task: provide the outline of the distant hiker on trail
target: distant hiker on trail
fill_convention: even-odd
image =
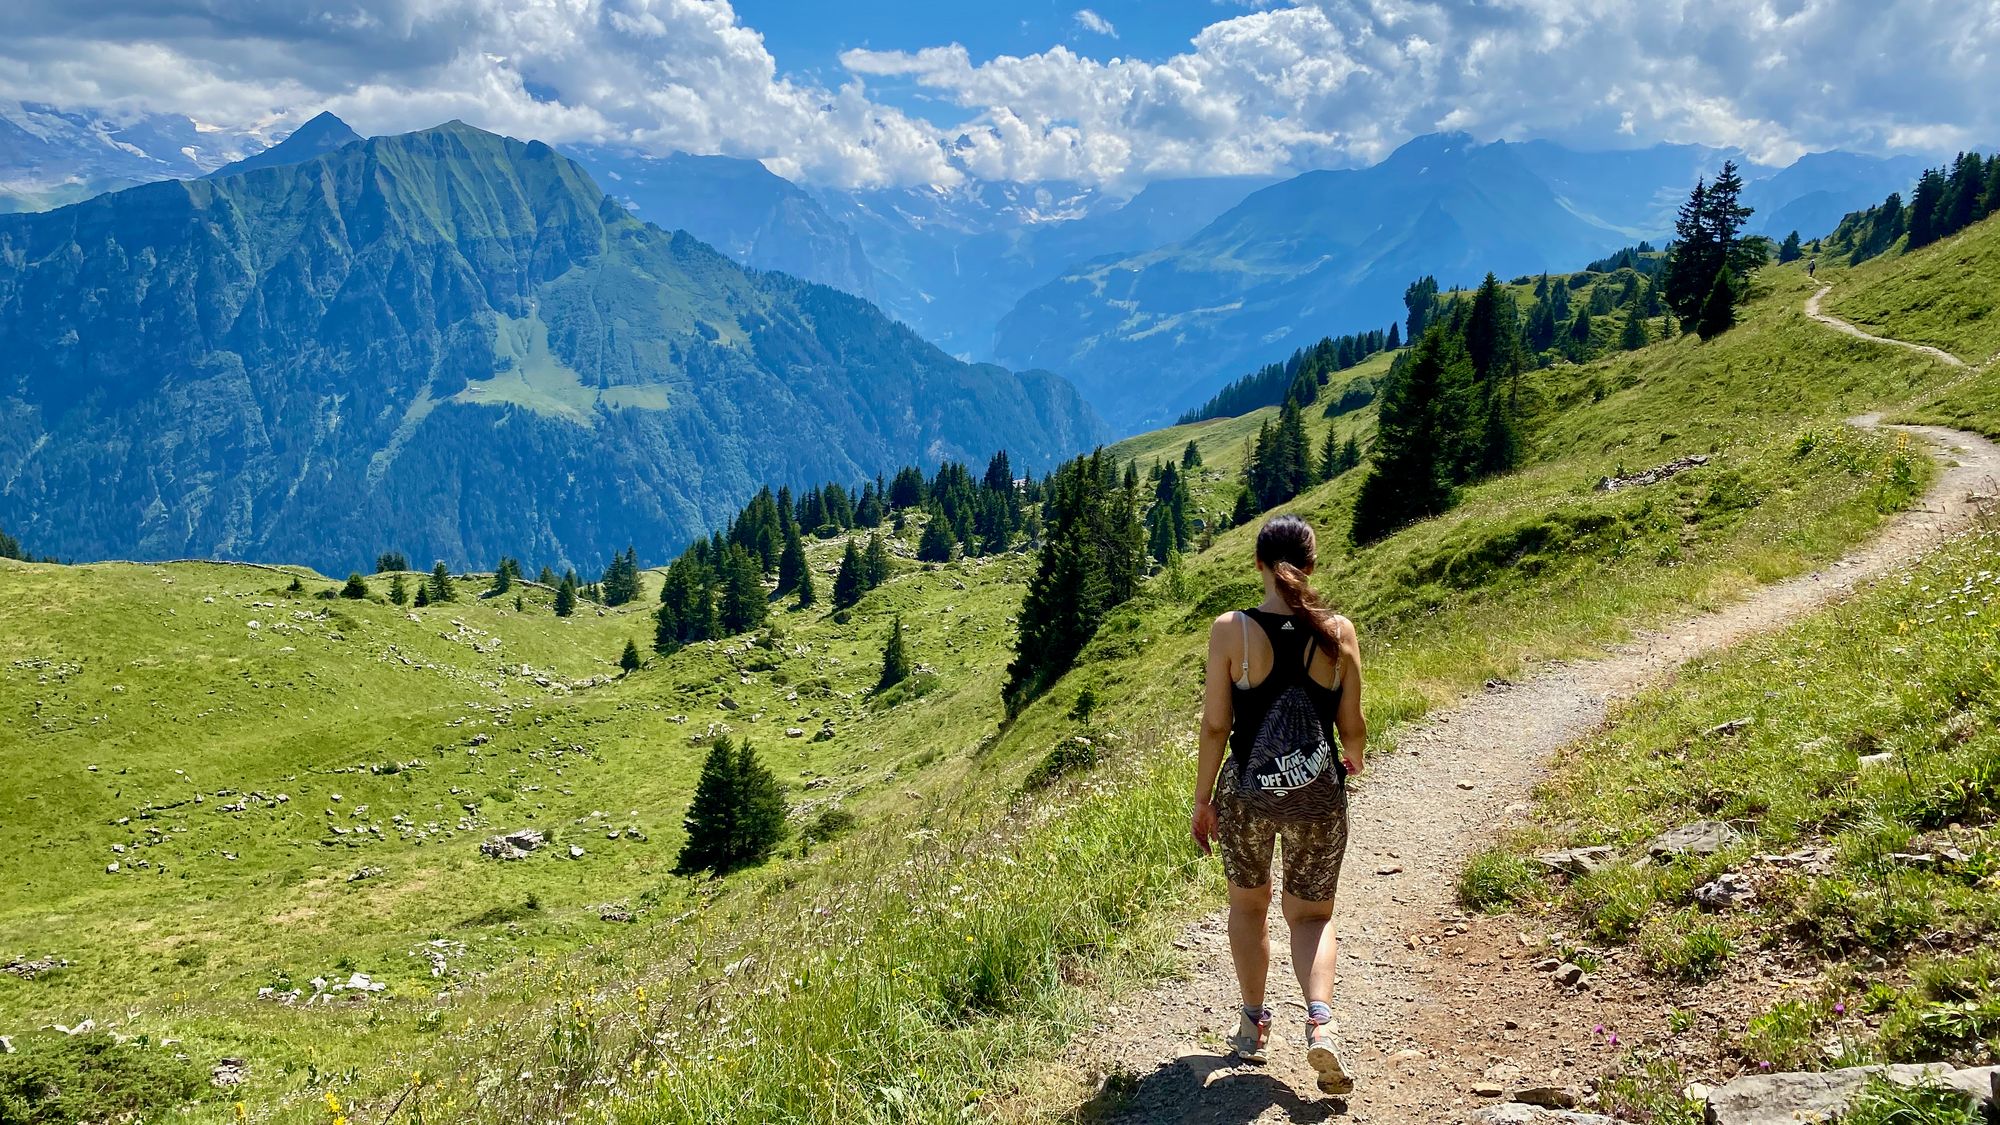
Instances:
[[[1808,260],[1808,274],[1809,278],[1813,277],[1816,273],[1816,255]]]
[[[1316,561],[1316,539],[1308,523],[1284,514],[1265,523],[1256,540],[1255,560],[1266,594],[1257,608],[1225,613],[1212,623],[1191,833],[1204,855],[1218,843],[1229,886],[1228,934],[1242,999],[1241,1019],[1230,1044],[1244,1061],[1264,1062],[1272,1013],[1265,996],[1269,956],[1268,914],[1274,846],[1283,838],[1283,913],[1290,932],[1292,959],[1307,1007],[1306,1054],[1324,1092],[1344,1096],[1355,1086],[1335,1043],[1330,1002],[1335,973],[1336,939],[1331,917],[1348,836],[1346,777],[1362,771],[1366,733],[1361,706],[1362,679],[1355,633],[1349,621],[1322,608],[1307,581]]]

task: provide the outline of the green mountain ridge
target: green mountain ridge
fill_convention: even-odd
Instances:
[[[696,238],[646,225],[604,195],[580,167],[542,143],[514,141],[458,123],[346,145],[303,162],[210,179],[154,183],[48,213],[0,218],[0,347],[12,360],[0,376],[0,523],[60,557],[283,557],[344,571],[385,545],[461,563],[509,554],[556,563],[594,562],[634,541],[661,555],[708,529],[764,482],[858,481],[906,462],[973,458],[1007,447],[1019,463],[1045,464],[1096,439],[1096,418],[1060,377],[955,361],[859,299],[780,274],[747,271]]]

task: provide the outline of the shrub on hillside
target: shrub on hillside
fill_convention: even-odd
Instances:
[[[1102,737],[1095,732],[1084,734],[1073,734],[1062,737],[1028,773],[1023,782],[1023,790],[1030,791],[1045,789],[1064,777],[1086,770],[1096,765],[1102,758],[1105,750]]]
[[[0,1056],[0,1121],[25,1125],[56,1125],[124,1120],[157,1113],[168,1107],[198,1098],[206,1086],[200,1068],[170,1051],[133,1042],[120,1043],[105,1031],[73,1036],[39,1037],[20,1043],[15,1053]]]

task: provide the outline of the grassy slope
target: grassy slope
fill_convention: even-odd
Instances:
[[[1673,1057],[1709,1053],[1778,1069],[1941,1058],[1990,1063],[2000,1056],[2000,963],[1989,951],[2000,924],[2000,686],[1996,686],[2000,539],[1989,530],[1807,622],[1713,658],[1621,708],[1606,732],[1568,752],[1539,798],[1535,823],[1471,865],[1460,886],[1472,905],[1566,914],[1596,940],[1634,944],[1648,967],[1698,1010],[1705,986],[1726,992],[1760,949],[1820,968],[1821,983],[1722,1033],[1686,1021],[1667,1043],[1638,1057],[1618,1096],[1663,1121],[1699,1120],[1699,1108],[1680,1101]],[[1834,274],[1840,314],[1886,334],[1955,347],[1963,355],[1996,345],[1990,320],[1933,331],[1952,304],[1990,279],[2000,224],[1988,222],[1934,248]],[[1554,848],[1610,844],[1630,852],[1656,832],[1699,819],[1723,819],[1748,830],[1744,842],[1717,856],[1640,869],[1619,865],[1571,884],[1542,872],[1531,857]],[[1828,869],[1763,879],[1753,905],[1717,916],[1696,909],[1691,891],[1721,872],[1744,868],[1749,856],[1812,847],[1828,848]],[[2000,434],[2000,387],[1991,371],[1969,379],[1938,364],[1939,384],[1951,387],[1906,417]],[[1887,857],[1953,846],[1966,858],[1934,868],[1910,868]],[[1707,735],[1720,724],[1747,715],[1755,723],[1735,738]],[[1861,768],[1862,754],[1893,753],[1890,769]],[[1838,1059],[1821,1050],[1828,1040],[1841,1043]],[[1872,320],[1858,309],[1895,310]]]
[[[1780,1069],[1940,1059],[1989,1064],[2000,1056],[2000,962],[1991,952],[2000,917],[2000,682],[1993,657],[2000,644],[2000,536],[1990,531],[1953,546],[1905,577],[1882,582],[1854,602],[1712,659],[1622,708],[1604,733],[1569,751],[1541,795],[1536,824],[1470,866],[1461,891],[1474,906],[1517,902],[1573,915],[1594,939],[1637,944],[1648,967],[1700,1008],[1704,981],[1726,991],[1737,960],[1767,949],[1822,971],[1822,983],[1725,1032],[1720,1047],[1746,1067],[1763,1061]],[[1610,844],[1632,855],[1652,834],[1699,819],[1723,819],[1747,832],[1744,841],[1715,856],[1636,868],[1621,863],[1571,884],[1540,873],[1530,857],[1549,848]],[[1692,889],[1723,872],[1747,868],[1761,873],[1754,903],[1719,915],[1695,907]],[[1759,869],[1750,855],[1828,848],[1826,871]],[[1914,868],[1889,857],[1954,848],[1963,859]],[[1705,733],[1739,716],[1755,722],[1733,738]],[[1863,767],[1860,756],[1893,754],[1886,768]],[[1819,1047],[1831,1034],[1844,1045],[1831,1061]],[[1889,963],[1871,970],[1863,962],[1877,953]],[[1845,999],[1855,1018],[1834,1009]]]
[[[892,1114],[879,1091],[943,1113],[1019,1081],[1100,974],[1139,970],[1187,896],[1213,877],[1188,854],[1180,829],[1202,634],[1213,613],[1255,598],[1247,528],[1232,530],[1113,616],[1072,676],[1002,732],[996,697],[1027,556],[903,570],[841,627],[818,613],[781,612],[771,646],[703,645],[615,683],[565,695],[493,671],[502,658],[577,677],[604,673],[627,637],[647,637],[646,605],[570,620],[467,601],[420,612],[307,600],[353,621],[299,622],[309,635],[250,638],[249,616],[291,618],[279,575],[224,567],[11,568],[0,623],[7,767],[39,779],[0,814],[10,889],[0,900],[0,955],[56,953],[78,964],[35,983],[0,976],[0,1026],[17,1029],[91,1014],[182,1043],[191,1056],[250,1055],[249,1101],[312,1120],[325,1084],[384,1109],[412,1065],[485,1090],[480,1115],[545,1118],[568,1099],[605,1100],[642,1119]],[[1531,661],[1585,653],[1637,623],[1819,563],[1869,531],[1892,496],[1889,450],[1836,425],[1847,414],[1901,399],[1937,376],[1932,363],[1824,332],[1796,312],[1807,288],[1797,271],[1771,271],[1744,327],[1709,345],[1684,338],[1586,367],[1536,373],[1525,390],[1552,413],[1523,473],[1473,489],[1464,507],[1357,554],[1336,543],[1359,476],[1322,485],[1293,506],[1330,532],[1318,584],[1362,625],[1371,663],[1370,717],[1379,730]],[[866,814],[860,834],[706,889],[668,876],[698,751],[689,738],[718,720],[751,734],[808,806],[835,796]],[[155,817],[177,842],[144,850],[170,873],[104,876],[119,818],[199,789],[286,790],[288,806],[223,815],[215,797]],[[938,667],[936,690],[888,709],[863,698],[891,612],[904,612],[915,659]],[[256,1002],[255,988],[353,968],[389,980],[388,1000],[304,1009]],[[1021,777],[1054,743],[1083,731],[1116,748],[1111,765],[1049,794],[1016,801]],[[481,862],[473,849],[486,830],[546,823],[590,849],[585,861]],[[1215,497],[1229,496],[1252,420],[1195,426]],[[1715,463],[1652,489],[1596,494],[1597,477],[1706,452]],[[390,813],[452,825],[472,802],[480,822],[448,839],[399,840]],[[467,944],[438,979],[411,952],[431,938]],[[326,824],[382,823],[382,841],[325,847]],[[651,912],[637,928],[601,924],[592,905],[616,898]],[[498,655],[443,637],[453,617],[505,639]],[[415,758],[427,768],[390,775],[313,771]],[[825,744],[782,736],[830,715],[838,734]],[[599,825],[637,820],[651,839],[605,841]],[[1086,724],[1068,716],[1084,685],[1104,702]],[[814,547],[825,592],[838,543]],[[780,1004],[796,981],[811,981],[811,1004]],[[526,1061],[556,1080],[503,1081]],[[363,862],[386,868],[379,880],[343,881]],[[796,1052],[757,1051],[750,1039],[799,1044]],[[384,662],[391,642],[419,666]],[[1149,439],[1176,456],[1185,435]]]
[[[1836,286],[1827,303],[1827,310],[1877,334],[1943,348],[1974,365],[2000,353],[2000,219],[1990,218],[1917,253],[1880,257],[1832,278]]]

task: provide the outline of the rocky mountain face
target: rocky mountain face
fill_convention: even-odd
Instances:
[[[662,158],[592,146],[570,146],[563,150],[580,162],[607,193],[630,208],[638,217],[669,230],[686,230],[741,263],[759,269],[776,270],[873,300],[877,292],[870,261],[854,232],[832,216],[812,194],[751,160],[675,153]]]
[[[487,564],[502,554],[592,568],[629,542],[658,559],[714,526],[764,482],[857,481],[903,463],[981,457],[1004,446],[1018,463],[1040,467],[1099,438],[1096,417],[1061,377],[960,363],[856,297],[777,273],[750,272],[698,239],[643,223],[555,150],[457,124],[348,144],[308,160],[209,179],[153,183],[47,213],[0,217],[0,450],[0,524],[63,558],[235,556],[294,559],[342,572],[393,546],[415,559]]]

